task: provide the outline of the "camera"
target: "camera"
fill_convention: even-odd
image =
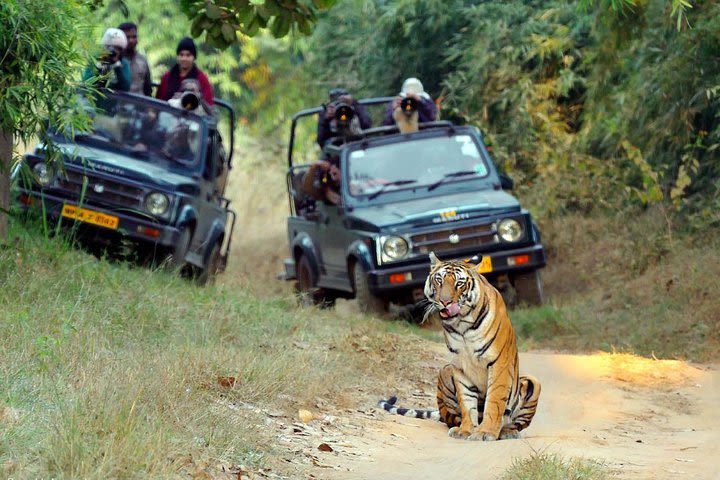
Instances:
[[[113,64],[119,60],[120,54],[114,47],[110,46],[106,46],[103,53],[100,57],[100,62],[108,64]]]
[[[180,104],[183,109],[190,111],[194,111],[200,104],[200,100],[199,96],[195,93],[190,91],[186,91],[181,95],[180,100]]]
[[[353,107],[344,103],[340,103],[340,104],[336,106],[335,111],[334,118],[337,123],[337,127],[340,129],[347,128],[352,120],[355,116],[355,111]]]
[[[416,98],[410,97],[404,97],[400,103],[400,108],[403,113],[408,116],[412,115],[416,110],[417,112],[418,102]]]

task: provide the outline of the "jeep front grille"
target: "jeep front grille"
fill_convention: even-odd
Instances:
[[[90,202],[108,205],[114,207],[122,207],[136,209],[141,209],[144,195],[144,190],[140,188],[99,177],[89,172],[84,175],[79,172],[71,171],[67,169],[64,175],[60,175],[58,183],[59,187],[68,193],[72,193],[76,196],[72,199],[79,201],[83,186],[83,177],[87,176],[87,184],[84,195],[84,202]]]
[[[422,233],[411,236],[412,247],[414,253],[422,254],[426,254],[432,251],[436,252],[474,248],[490,244],[497,242],[495,225],[492,223],[461,227],[459,228],[448,228],[444,230]]]

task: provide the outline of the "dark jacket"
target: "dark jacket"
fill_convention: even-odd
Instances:
[[[326,118],[324,109],[319,115],[317,130],[317,142],[321,148],[322,148],[327,140],[332,137],[338,134],[332,131],[331,126],[331,120]],[[357,101],[353,100],[353,106],[356,115],[359,121],[360,127],[362,129],[368,129],[373,125],[370,117],[365,108]]]
[[[421,97],[420,102],[418,102],[418,123],[428,122],[435,121],[437,116],[437,108],[434,102],[430,98]],[[392,102],[387,106],[383,120],[383,125],[385,126],[394,125],[395,123],[393,116]]]
[[[181,76],[179,66],[177,64],[162,76],[160,84],[156,93],[156,98],[167,101],[180,89],[181,82],[186,78],[192,78],[198,80],[203,98],[210,105],[214,105],[214,96],[212,86],[206,74],[195,65],[191,69],[186,76]]]

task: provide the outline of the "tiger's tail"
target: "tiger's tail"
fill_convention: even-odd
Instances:
[[[395,405],[397,398],[395,395],[386,400],[380,400],[377,405],[390,413],[408,417],[411,417],[423,419],[431,419],[441,421],[439,410],[427,410],[415,409],[401,408]]]

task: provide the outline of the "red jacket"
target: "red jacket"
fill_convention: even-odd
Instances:
[[[181,82],[186,78],[194,78],[199,82],[202,95],[206,102],[210,105],[214,104],[213,88],[206,74],[195,65],[192,68],[185,76],[180,76],[179,67],[177,64],[162,76],[156,95],[156,98],[167,101],[179,90]]]

